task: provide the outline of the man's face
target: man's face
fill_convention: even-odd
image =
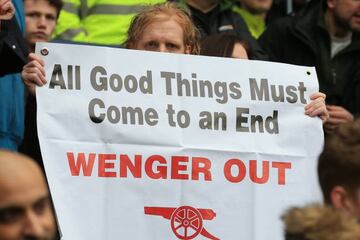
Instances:
[[[347,31],[360,31],[360,0],[328,0],[328,6],[333,12],[337,26],[342,28]]]
[[[26,239],[41,240],[50,240],[54,238],[56,228],[48,191],[44,180],[41,175],[40,170],[36,172],[23,171],[19,174],[13,175],[6,177],[0,177],[0,240],[22,240]]]
[[[155,21],[149,24],[140,36],[139,39],[131,48],[140,50],[155,51],[160,52],[181,53],[190,54],[188,47],[185,46],[184,41],[184,36],[182,27],[173,19],[164,19]]]
[[[50,5],[48,1],[44,0],[24,0],[24,7],[26,23],[26,39],[29,45],[30,46],[34,46],[36,42],[45,42],[49,41],[56,25],[57,15],[57,11],[55,7]]]
[[[265,13],[270,10],[273,1],[271,0],[239,0],[241,3],[243,8],[254,14],[258,14]]]

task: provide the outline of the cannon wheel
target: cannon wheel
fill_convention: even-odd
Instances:
[[[202,217],[199,211],[196,209],[190,206],[181,206],[174,211],[171,217],[171,227],[175,235],[180,239],[185,240],[189,240],[194,238],[201,232],[203,225],[202,221],[203,221]]]

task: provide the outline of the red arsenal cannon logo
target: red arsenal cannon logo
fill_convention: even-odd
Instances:
[[[170,220],[172,230],[176,237],[182,240],[190,240],[195,238],[199,234],[212,240],[220,240],[208,232],[203,226],[203,220],[211,220],[217,215],[214,211],[210,209],[197,209],[190,206],[182,206],[177,208],[155,207],[144,207],[145,214],[150,215],[154,215],[161,216],[165,218]]]

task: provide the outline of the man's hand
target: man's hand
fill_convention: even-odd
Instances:
[[[41,57],[33,53],[30,53],[28,57],[29,62],[24,66],[21,75],[24,83],[28,88],[29,92],[34,95],[35,95],[35,86],[43,86],[47,82],[45,78],[45,75],[44,62],[41,58]]]
[[[326,133],[332,133],[339,125],[344,123],[353,121],[354,120],[354,116],[348,111],[344,108],[340,106],[331,105],[327,105],[327,109],[329,113],[330,117],[328,121],[324,124],[324,128]]]
[[[311,117],[319,116],[322,120],[323,124],[324,123],[329,119],[329,115],[325,102],[326,96],[325,94],[320,92],[316,92],[310,96],[311,102],[305,106],[305,114],[310,116]]]
[[[15,9],[11,1],[12,0],[0,0],[0,20],[8,20],[12,18],[15,13]]]

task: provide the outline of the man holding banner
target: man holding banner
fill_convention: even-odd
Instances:
[[[303,114],[304,106],[308,106],[306,114],[322,116],[326,121],[325,98],[321,96],[312,101],[309,97],[317,91],[315,69],[311,68],[256,61],[247,61],[119,49],[51,44],[37,45],[37,52],[46,61],[46,69],[38,61],[27,64],[28,74],[23,74],[24,80],[30,85],[35,83],[45,87],[37,88],[39,133],[41,148],[61,231],[65,239],[235,239],[279,239],[282,235],[280,213],[289,206],[320,199],[319,191],[316,185],[316,158],[321,149],[323,136],[321,122]],[[186,41],[189,31],[185,31],[184,19],[191,24],[188,16],[183,19],[176,17],[177,8],[170,3],[145,10],[144,16],[154,16],[147,23],[136,29],[139,33],[134,43],[127,43],[135,48],[165,52],[194,53],[194,42]],[[164,9],[175,8],[169,16]],[[154,8],[164,12],[153,14]],[[45,74],[50,77],[47,84]],[[145,31],[149,26],[152,31]]]
[[[196,28],[192,22],[188,14],[174,4],[167,3],[150,7],[136,16],[129,27],[128,38],[125,43],[126,47],[130,49],[147,50],[151,51],[166,52],[189,54],[199,54],[199,34]],[[30,59],[32,59],[24,68],[22,75],[24,82],[30,90],[30,92],[34,92],[35,85],[41,86],[46,83],[44,72],[44,63],[42,59],[34,54],[30,54]],[[329,116],[327,111],[324,107],[325,99],[325,95],[321,93],[317,93],[311,96],[312,101],[309,105],[305,107],[306,114],[312,117],[319,116],[325,123]]]

